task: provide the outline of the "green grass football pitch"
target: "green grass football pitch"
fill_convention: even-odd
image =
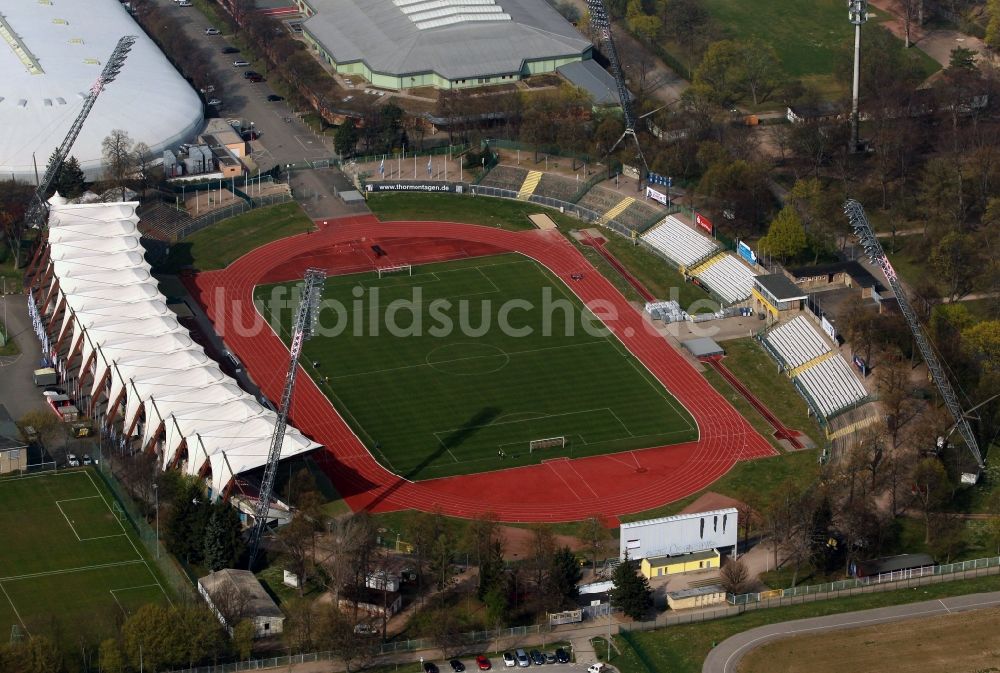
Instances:
[[[5,639],[15,625],[28,634],[64,635],[75,643],[81,639],[92,644],[115,634],[116,624],[143,604],[169,601],[123,514],[115,511],[111,497],[88,469],[0,480],[0,600],[0,631]]]
[[[413,267],[412,272],[379,276],[373,272],[327,278],[318,334],[304,345],[303,365],[375,456],[389,470],[414,481],[535,463],[560,456],[580,457],[688,441],[698,437],[692,417],[561,282],[532,260],[513,254]],[[295,302],[288,302],[276,317],[272,293],[284,288],[269,286],[257,288],[258,307],[287,341]],[[565,436],[566,446],[529,451],[530,440]],[[389,321],[410,331],[408,335],[390,333]],[[413,312],[398,302],[413,299]]]

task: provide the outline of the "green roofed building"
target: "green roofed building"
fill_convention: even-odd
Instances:
[[[561,65],[591,59],[592,44],[544,0],[296,0],[302,14],[308,17],[303,23],[303,35],[323,60],[336,68],[338,73],[361,75],[374,86],[393,90],[429,86],[444,89],[464,88],[515,82],[529,75],[555,72]]]

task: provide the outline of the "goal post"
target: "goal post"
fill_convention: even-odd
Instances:
[[[404,274],[412,277],[412,266],[409,264],[403,264],[399,265],[380,267],[375,268],[380,279],[385,275],[390,274]]]
[[[566,445],[566,436],[560,436],[558,437],[554,437],[532,440],[529,443],[529,452],[533,453],[537,450],[552,448],[564,448]]]

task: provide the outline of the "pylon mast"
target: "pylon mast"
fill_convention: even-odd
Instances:
[[[978,466],[983,469],[984,463],[975,436],[944,369],[906,296],[901,284],[883,249],[867,219],[864,209],[858,201],[851,199],[845,202],[844,208],[855,234],[873,264],[879,266],[895,294],[897,301],[914,337],[916,343],[928,367],[930,373],[948,409],[955,421],[956,427],[964,439]]]
[[[600,42],[604,45],[612,70],[612,74],[615,79],[625,126],[624,132],[606,154],[611,154],[622,142],[627,137],[631,137],[635,144],[638,158],[641,160],[643,173],[640,177],[640,182],[649,169],[642,152],[636,132],[636,125],[637,119],[634,112],[621,65],[613,39],[611,22],[602,0],[587,0],[587,5],[590,16],[590,26],[596,33]]]
[[[84,100],[82,108],[49,164],[37,188],[25,217],[25,221],[28,227],[42,228],[46,221],[48,208],[45,201],[45,196],[62,164],[68,156],[78,136],[98,97],[105,87],[116,79],[121,70],[130,51],[136,40],[136,36],[126,35],[120,39],[95,83],[91,86],[90,91]]]
[[[253,569],[263,531],[267,523],[274,483],[280,458],[298,365],[304,342],[312,337],[317,320],[323,286],[327,273],[321,269],[311,268],[305,272],[303,289],[293,325],[288,368],[274,432],[254,514],[254,523],[249,542],[249,568]]]

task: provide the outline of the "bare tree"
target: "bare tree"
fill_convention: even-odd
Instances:
[[[141,141],[136,143],[133,149],[133,162],[137,179],[142,190],[145,191],[148,187],[151,177],[152,164],[153,158],[151,150],[147,144]]]
[[[249,610],[251,599],[250,594],[244,587],[232,584],[221,588],[210,595],[214,607],[221,614],[227,626],[233,627],[242,620],[250,616]]]
[[[116,188],[120,188],[124,201],[126,185],[134,170],[135,162],[134,142],[126,131],[122,129],[114,129],[102,142],[102,150],[107,178]]]
[[[606,529],[601,521],[600,516],[596,514],[593,514],[586,519],[581,524],[580,536],[583,540],[585,544],[587,553],[591,558],[594,573],[597,573],[597,568],[598,558],[607,554],[610,541]]]
[[[752,587],[754,583],[754,578],[752,578],[749,568],[742,558],[732,558],[723,566],[720,575],[721,583],[724,589],[729,593],[737,595],[747,593]]]

